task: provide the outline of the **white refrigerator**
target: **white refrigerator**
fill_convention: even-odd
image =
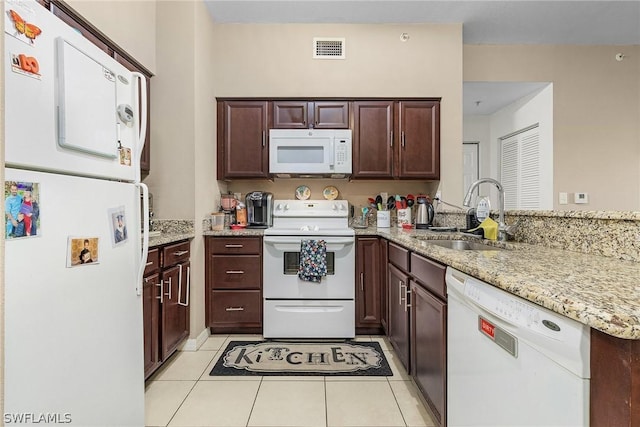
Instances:
[[[146,203],[147,188],[140,183],[139,162],[146,125],[146,90],[144,76],[129,71],[37,3],[30,0],[5,0],[4,66],[5,84],[5,303],[4,424],[25,425],[60,423],[79,426],[144,426],[143,330],[141,284],[149,237],[142,231],[141,200]]]

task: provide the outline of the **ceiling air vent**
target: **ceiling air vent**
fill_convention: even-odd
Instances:
[[[315,37],[317,38],[313,38],[313,59],[345,59],[345,38]]]

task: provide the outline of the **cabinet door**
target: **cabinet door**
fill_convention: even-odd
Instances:
[[[267,146],[268,114],[268,101],[224,101],[218,103],[218,180],[237,178],[268,178],[268,150]]]
[[[442,426],[446,426],[446,360],[447,356],[446,341],[446,327],[447,305],[412,280],[411,285],[412,300],[411,305],[411,374],[422,393],[435,420]]]
[[[317,129],[349,129],[349,103],[346,101],[315,101],[312,103],[313,107],[313,127]]]
[[[440,179],[440,128],[439,124],[440,116],[440,101],[399,101],[398,106],[399,140],[400,144],[398,151],[398,178],[426,179]]]
[[[356,245],[356,294],[355,298],[356,306],[356,327],[366,327],[381,328],[381,268],[380,247],[378,238],[358,238]]]
[[[409,276],[391,264],[389,264],[388,289],[389,318],[388,319],[388,337],[399,359],[409,373],[409,323],[408,304],[407,300],[408,294],[409,280]]]
[[[355,101],[353,105],[354,126],[353,131],[353,170],[352,179],[393,178],[393,105],[394,101]]]
[[[149,76],[119,53],[115,52],[113,57],[126,68],[131,71],[139,72],[145,75],[147,87],[147,95],[146,99],[147,103],[147,116],[146,123],[145,144],[140,159],[140,169],[143,174],[148,174],[150,171],[150,76]],[[140,90],[139,92],[139,98],[141,95]]]
[[[160,292],[160,277],[157,272],[144,278],[143,289],[143,315],[144,337],[144,370],[145,380],[159,365],[161,361],[159,351],[159,334]]]
[[[161,335],[162,339],[162,359],[165,360],[177,347],[180,342],[188,336],[189,319],[188,318],[188,308],[180,304],[185,302],[187,270],[184,265],[179,264],[162,271],[162,278],[163,287]]]
[[[308,101],[272,101],[273,117],[273,128],[298,129],[306,129],[308,126]]]

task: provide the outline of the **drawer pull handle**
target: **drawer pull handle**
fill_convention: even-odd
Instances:
[[[179,251],[173,252],[173,255],[177,256],[181,256],[186,254],[190,251],[186,250],[182,250],[184,251]]]
[[[160,283],[159,283],[155,285],[160,287],[160,295],[155,298],[159,299],[161,304],[163,303],[164,290],[163,289],[163,282],[161,279]]]
[[[164,295],[169,297],[168,298],[170,301],[172,298],[172,279],[170,276],[168,279],[168,288],[169,292],[164,294]]]
[[[152,265],[155,263],[152,261],[150,261],[146,263],[145,266],[147,267]]]
[[[244,307],[227,307],[225,310],[228,312],[235,311],[244,311]]]
[[[360,288],[361,292],[364,292],[364,274],[362,271],[360,274]]]
[[[243,274],[246,273],[242,270],[228,270],[227,269],[226,274]]]
[[[225,248],[243,248],[243,245],[241,244],[225,244]]]

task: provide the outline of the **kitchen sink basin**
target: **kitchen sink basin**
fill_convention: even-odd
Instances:
[[[454,250],[461,250],[484,251],[497,251],[505,249],[503,248],[489,245],[481,243],[464,240],[430,239],[421,241],[424,241],[431,244]]]

